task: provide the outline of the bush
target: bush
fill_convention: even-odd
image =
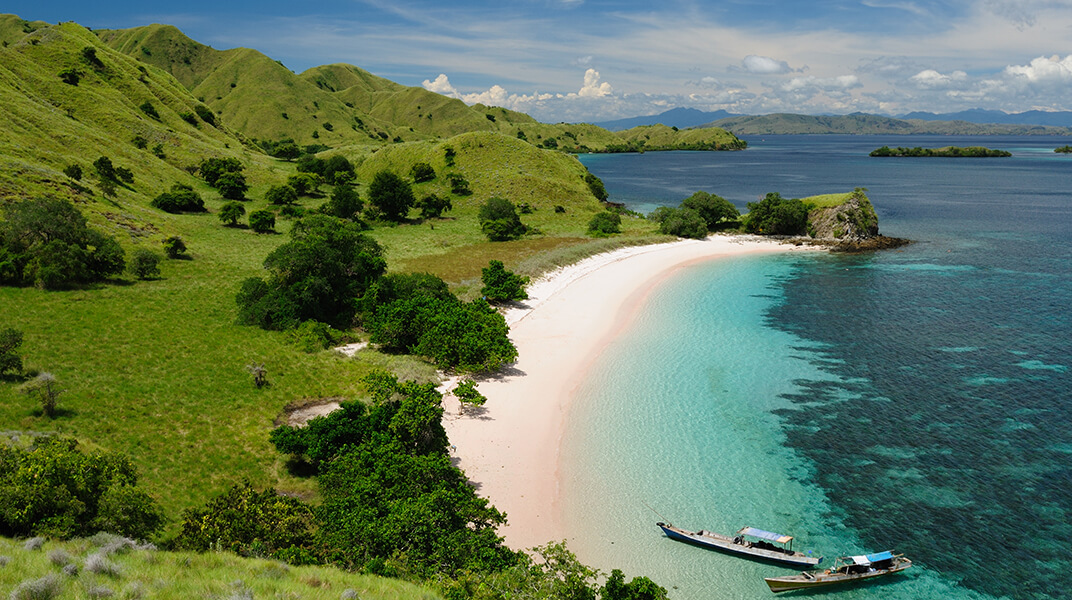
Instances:
[[[415,184],[434,180],[436,176],[435,172],[432,166],[425,162],[417,162],[411,168],[411,176]]]
[[[589,172],[584,177],[586,183],[594,197],[601,202],[607,200],[608,194],[601,179],[593,174]]]
[[[143,102],[139,107],[146,115],[156,120],[161,119],[157,111],[151,102],[147,100],[148,101]]]
[[[435,194],[430,194],[417,202],[417,206],[421,211],[421,219],[440,218],[444,212],[453,208],[452,204],[449,198],[441,198]]]
[[[88,228],[86,219],[69,201],[46,198],[11,203],[4,207],[4,219],[0,221],[0,282],[17,285],[34,284],[47,289],[57,289],[79,283],[95,281],[123,272],[125,266],[123,250],[115,239]]]
[[[203,199],[192,187],[180,183],[172,186],[171,191],[162,193],[151,201],[150,205],[166,212],[175,214],[183,212],[205,212],[206,210]]]
[[[11,328],[0,330],[0,378],[3,378],[10,374],[16,376],[21,375],[23,368],[22,358],[18,352],[19,348],[23,342],[23,335],[22,331]]]
[[[265,200],[274,205],[289,205],[298,202],[298,192],[291,186],[285,183],[284,185],[272,186],[265,194]]]
[[[241,172],[244,168],[239,160],[232,158],[208,158],[202,160],[198,168],[202,177],[210,186],[217,187],[217,182],[221,176],[227,173],[234,173]]]
[[[503,263],[497,260],[491,260],[488,267],[482,268],[482,278],[483,286],[481,293],[488,301],[493,302],[523,300],[529,298],[524,288],[530,279],[506,270]]]
[[[660,222],[660,233],[681,237],[699,239],[706,237],[708,231],[706,221],[694,209],[682,208],[660,207],[651,213],[648,218]]]
[[[116,181],[116,173],[112,161],[107,156],[101,156],[93,162],[93,166],[102,180]]]
[[[479,209],[478,216],[482,231],[491,241],[506,241],[520,238],[527,232],[527,228],[523,225],[513,204],[502,198],[494,197],[487,200]]]
[[[258,233],[265,233],[274,232],[275,222],[275,214],[267,210],[257,210],[250,213],[248,220],[250,229]]]
[[[351,185],[337,185],[333,191],[328,202],[323,205],[320,210],[323,213],[342,219],[355,220],[361,212],[364,205],[357,191]]]
[[[64,174],[71,178],[77,181],[81,180],[83,173],[82,167],[77,164],[71,164],[66,166],[63,170]]]
[[[12,537],[18,536],[45,535],[65,539],[78,536],[84,537],[106,528],[117,534],[147,540],[160,530],[164,522],[163,516],[152,499],[136,488],[137,473],[132,461],[123,455],[104,452],[82,453],[74,439],[53,437],[35,439],[35,445],[26,448],[0,444],[0,481],[6,482],[0,489],[0,535]],[[116,515],[124,515],[117,521]]]
[[[400,221],[404,220],[410,208],[414,205],[415,199],[410,184],[397,175],[389,171],[383,170],[374,175],[373,179],[369,186],[369,202],[374,207],[387,219],[393,221]]]
[[[587,233],[595,237],[605,237],[612,234],[621,233],[621,216],[617,213],[609,211],[606,211],[596,214],[589,220]]]
[[[204,121],[210,125],[215,126],[216,124],[215,114],[206,106],[202,104],[197,104],[194,108],[198,116]]]
[[[748,203],[749,212],[744,221],[745,230],[751,233],[771,235],[805,235],[807,228],[807,216],[808,210],[801,200],[797,199],[790,200],[782,198],[780,193],[767,193],[764,199],[757,203]]]
[[[309,173],[299,173],[294,175],[289,176],[286,183],[293,188],[298,196],[308,196],[319,192],[319,186],[321,182],[320,176]]]
[[[12,600],[50,600],[61,596],[63,589],[63,582],[59,575],[52,573],[38,579],[21,582],[13,588],[9,597]]]
[[[312,353],[326,349],[332,345],[338,334],[333,328],[326,324],[310,320],[303,322],[296,328],[288,332],[288,340],[306,353]]]
[[[166,257],[170,259],[176,259],[182,257],[187,252],[187,248],[181,237],[177,236],[171,236],[162,241]]]
[[[452,392],[461,404],[463,408],[470,406],[483,406],[488,399],[477,391],[475,381],[467,378],[460,381]]]
[[[243,556],[296,559],[299,564],[311,562],[316,522],[312,507],[298,499],[280,495],[273,489],[257,490],[247,481],[240,485],[234,485],[226,492],[209,501],[203,508],[185,510],[179,535],[175,539],[175,546],[180,549],[204,552],[211,550],[227,550]]]
[[[239,220],[246,212],[245,208],[240,202],[232,201],[221,206],[218,216],[219,220],[228,226],[237,226]]]
[[[259,326],[266,329],[289,329],[304,321],[313,320],[341,327],[349,327],[356,310],[355,301],[386,269],[382,247],[363,233],[360,225],[324,215],[309,215],[296,222],[291,231],[291,240],[272,251],[263,263],[268,272],[267,279],[256,278],[246,279],[236,297],[239,308],[238,323]]]
[[[138,248],[133,254],[129,266],[129,271],[139,279],[145,280],[158,277],[160,273],[159,265],[160,257],[156,253],[144,248]]]
[[[469,183],[463,176],[456,174],[450,174],[448,178],[451,188],[451,192],[456,195],[465,196],[471,195],[472,191],[470,190]]]
[[[63,82],[72,85],[78,85],[82,74],[79,70],[72,68],[65,68],[58,73],[58,75]]]
[[[736,224],[741,214],[734,205],[724,198],[702,191],[698,191],[681,202],[681,207],[694,210],[703,218],[709,231],[713,231],[728,226]]]
[[[192,112],[184,111],[179,113],[180,118],[185,121],[189,124],[196,127],[198,124],[198,119],[196,115]]]
[[[226,199],[235,200],[240,200],[244,199],[245,193],[248,189],[248,185],[243,174],[239,172],[228,172],[220,175],[216,181],[215,186],[220,192],[221,196]]]

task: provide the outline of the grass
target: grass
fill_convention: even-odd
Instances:
[[[819,195],[809,197],[801,199],[806,205],[811,205],[815,208],[827,208],[842,205],[854,196],[852,191],[847,193],[839,193]]]
[[[204,598],[290,598],[321,599],[358,598],[372,600],[434,600],[440,597],[429,589],[396,580],[367,575],[357,575],[326,567],[295,567],[274,561],[239,557],[229,553],[211,552],[202,554],[162,552],[149,548],[134,548],[107,536],[96,536],[91,539],[78,539],[65,542],[46,541],[38,550],[27,550],[21,542],[0,538],[0,592],[14,598],[59,598],[86,599],[107,597],[133,599],[148,598],[171,599]],[[37,590],[36,596],[25,592],[30,589]]]

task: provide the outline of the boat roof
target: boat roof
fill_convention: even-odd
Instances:
[[[747,526],[739,530],[737,534],[747,535],[783,544],[787,543],[794,538],[791,536],[770,532]]]
[[[884,552],[846,557],[845,558],[855,564],[860,565],[868,565],[872,563],[894,558],[893,551],[884,551]]]

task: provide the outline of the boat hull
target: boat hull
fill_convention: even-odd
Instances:
[[[656,523],[668,538],[705,548],[754,560],[799,568],[813,568],[821,562],[822,557],[815,557],[799,552],[788,553],[754,548],[747,545],[735,542],[733,538],[707,531],[693,532],[681,529],[668,524]]]
[[[765,581],[772,592],[776,593],[788,591],[819,588],[834,585],[858,583],[902,571],[911,566],[911,560],[901,558],[892,568],[857,574],[826,573],[816,572],[784,577],[765,578]]]

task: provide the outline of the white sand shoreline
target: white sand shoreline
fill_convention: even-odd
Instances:
[[[589,368],[615,336],[626,328],[640,305],[654,287],[682,267],[700,261],[752,253],[804,251],[810,247],[789,245],[752,236],[716,236],[701,240],[685,240],[663,244],[626,248],[594,256],[544,276],[527,287],[530,298],[521,306],[508,309],[505,314],[520,360],[498,376],[481,381],[477,389],[489,399],[482,412],[475,415],[460,415],[457,400],[445,396],[445,425],[458,465],[476,486],[479,494],[508,515],[508,524],[499,530],[511,548],[523,549],[567,538],[561,520],[559,481],[560,445],[572,397]]]

